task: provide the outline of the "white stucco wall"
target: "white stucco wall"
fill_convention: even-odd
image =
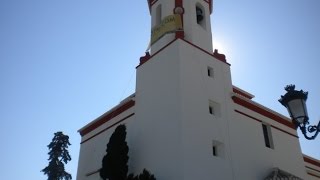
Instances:
[[[184,22],[185,39],[191,43],[178,39],[169,45],[167,44],[176,38],[174,34],[165,35],[151,47],[151,55],[157,54],[137,68],[137,77],[135,99],[135,105],[83,136],[80,150],[77,180],[95,180],[100,179],[98,171],[101,167],[101,163],[110,137],[117,125],[113,125],[134,112],[134,115],[119,123],[127,125],[127,140],[129,147],[129,172],[139,173],[145,168],[155,175],[158,180],[210,180],[214,179],[223,180],[257,180],[265,178],[273,167],[277,167],[290,173],[307,180],[312,180],[318,178],[307,174],[306,165],[317,171],[311,170],[314,175],[320,172],[319,167],[309,163],[304,162],[296,131],[265,116],[233,102],[232,97],[234,95],[229,64],[216,59],[211,55],[212,49],[212,44],[209,5],[202,0],[183,0],[185,10]],[[155,8],[162,3],[162,16],[172,15],[175,4],[173,0],[158,0],[152,7],[152,28],[155,24]],[[275,149],[265,147],[264,139],[261,122],[271,125],[271,132]],[[198,2],[205,10],[206,29],[196,24],[195,6]],[[215,115],[209,113],[210,102],[214,104]],[[209,77],[207,73],[208,66],[213,69],[213,77]],[[212,145],[217,146],[217,155],[213,156]],[[235,110],[240,111],[256,119],[235,112]],[[165,45],[169,46],[160,51]]]
[[[141,153],[148,156],[140,157],[138,161],[158,173],[161,179],[182,179],[194,179],[200,177],[204,179],[261,179],[267,176],[272,168],[277,167],[302,178],[306,179],[306,174],[299,142],[295,130],[239,105],[234,104],[231,98],[232,94],[232,86],[229,65],[216,59],[182,40],[178,40],[137,69],[137,119],[138,125],[144,130],[140,132],[140,141],[150,145],[150,149],[144,148]],[[261,122],[256,121],[235,112],[236,108],[266,123],[289,132],[292,136],[275,128],[271,128],[274,146],[274,150],[265,147]],[[208,100],[216,102],[220,108],[219,116],[214,116],[208,113]],[[223,150],[223,155],[216,157],[212,155],[212,141],[219,142]],[[208,77],[207,72],[207,66],[213,67],[214,78]],[[165,149],[171,146],[171,150]]]
[[[268,169],[271,169],[275,167],[279,168],[301,178],[306,179],[306,176],[302,154],[299,142],[297,137],[293,137],[298,134],[294,130],[286,126],[264,116],[239,105],[235,105],[235,109],[241,112],[249,115],[267,124],[272,125],[271,130],[272,138],[274,146],[274,149],[266,147],[265,144],[262,127],[262,123],[234,111],[234,118],[230,125],[230,135],[232,139],[231,143],[234,168],[236,173],[237,174],[245,179],[262,179],[268,175]],[[280,130],[288,132],[293,135],[288,134]],[[280,129],[273,128],[275,127]]]
[[[144,155],[138,158],[138,166],[147,167],[160,179],[194,179],[199,176],[202,180],[215,178],[218,179],[231,179],[230,173],[220,173],[230,171],[230,161],[228,161],[228,150],[225,154],[225,159],[212,156],[212,142],[215,140],[222,142],[226,150],[228,149],[229,145],[227,136],[228,132],[223,130],[227,127],[227,122],[222,118],[216,118],[208,113],[209,99],[215,101],[221,104],[221,117],[228,117],[230,113],[231,101],[230,95],[232,88],[229,67],[226,63],[216,60],[211,56],[189,44],[181,40],[177,40],[167,48],[148,61],[137,69],[136,108],[137,128],[140,128],[137,145],[143,142],[145,146],[141,146],[140,153]],[[216,77],[213,79],[206,74],[208,65],[212,66],[215,70]]]
[[[234,96],[229,65],[216,59],[210,55],[182,40],[177,40],[151,59],[137,68],[137,84],[135,96],[135,106],[120,114],[82,137],[77,180],[87,180],[100,179],[99,173],[92,173],[101,168],[101,162],[105,152],[108,141],[116,126],[104,131],[103,130],[111,126],[130,114],[136,113],[119,124],[127,124],[127,140],[129,147],[129,172],[139,173],[145,168],[152,172],[158,180],[220,179],[227,180],[252,179],[262,179],[268,175],[273,167],[277,167],[304,179],[318,179],[314,176],[307,175],[299,142],[295,130],[288,127],[234,102],[231,97]],[[265,147],[261,122],[233,111],[239,111],[272,126],[271,131],[274,145],[274,149]],[[214,115],[210,114],[208,108],[210,100],[218,104],[218,112]],[[213,143],[218,143],[218,155],[213,157],[212,148]],[[208,65],[213,69],[214,75],[213,79],[207,75]],[[313,168],[320,168],[311,164],[307,165]]]
[[[109,139],[117,126],[120,124],[125,124],[127,127],[127,140],[129,148],[129,157],[132,152],[130,148],[132,146],[131,142],[133,142],[131,139],[132,136],[128,136],[129,133],[132,132],[131,126],[130,124],[134,123],[135,119],[134,115],[130,117],[118,124],[114,125],[116,123],[120,120],[129,115],[134,113],[134,107],[129,109],[121,114],[113,118],[109,121],[100,126],[89,133],[82,137],[81,142],[79,158],[77,174],[77,180],[95,180],[100,179],[99,172],[97,172],[102,166],[102,160],[106,152],[106,146],[109,141]],[[102,131],[107,128],[110,128],[105,131]]]
[[[137,171],[141,171],[143,168],[147,168],[155,174],[158,179],[183,179],[181,163],[183,161],[181,153],[182,149],[181,142],[181,122],[179,86],[180,82],[179,71],[179,50],[176,42],[175,42],[141,66],[137,70],[136,97],[136,123],[134,125],[138,132],[135,141],[137,149],[136,163]]]
[[[307,162],[305,160],[305,164],[304,164],[306,169],[307,175],[307,179],[310,180],[319,180],[320,178],[320,160],[318,160],[306,155],[304,155],[305,158],[310,160],[314,162],[313,163]]]
[[[181,83],[180,87],[181,97],[182,131],[182,137],[184,158],[184,179],[198,179],[200,176],[202,180],[211,179],[232,179],[230,160],[229,162],[229,145],[227,125],[228,121],[224,120],[229,116],[230,94],[232,90],[230,73],[229,69],[229,65],[214,58],[213,57],[183,41],[180,41],[180,79]],[[213,157],[212,150],[213,141],[219,141],[223,147],[224,156]],[[209,113],[209,101],[213,101],[218,104],[219,109],[216,116]],[[208,76],[207,71],[209,65],[213,70],[213,78]]]

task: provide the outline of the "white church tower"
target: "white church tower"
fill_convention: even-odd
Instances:
[[[290,119],[264,106],[253,101],[254,96],[247,92],[232,85],[230,67],[225,56],[212,49],[212,40],[210,15],[212,11],[212,0],[148,0],[152,24],[150,50],[141,58],[136,70],[136,92],[121,102],[121,103],[79,130],[81,141],[77,180],[94,180],[101,179],[99,173],[108,140],[118,125],[125,124],[127,128],[127,140],[129,148],[129,173],[140,174],[145,167],[159,180],[271,180],[275,178],[289,178],[297,180],[305,179],[311,180],[320,179],[320,161],[302,154],[296,130]]]
[[[156,52],[175,38],[178,37],[183,38],[188,41],[207,51],[212,52],[212,40],[210,19],[210,15],[212,11],[212,0],[148,0],[152,20],[151,25],[156,30],[158,26],[163,29],[168,29],[163,26],[166,26],[165,22],[161,23],[166,17],[176,14],[181,17],[181,24],[180,28],[184,31],[177,35],[175,33],[161,37],[156,43],[152,42],[151,54],[152,53]]]
[[[182,28],[173,33],[164,34],[155,42],[151,46],[151,52],[150,56],[145,57],[137,68],[136,101],[136,124],[137,133],[136,144],[139,148],[137,154],[138,168],[148,167],[156,174],[159,179],[173,180],[202,179],[232,179],[232,173],[222,174],[220,172],[232,172],[230,161],[228,124],[233,112],[231,93],[233,92],[230,73],[230,66],[223,55],[213,54],[212,49],[212,43],[210,17],[212,2],[201,0],[160,0],[156,1],[149,1],[153,28],[166,26],[165,22],[161,23],[160,19],[166,18],[174,13],[181,16]]]

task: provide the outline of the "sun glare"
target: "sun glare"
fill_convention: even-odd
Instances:
[[[228,56],[229,58],[230,56],[231,55],[229,50],[228,49],[227,45],[222,43],[218,41],[214,41],[214,39],[212,43],[213,47],[213,50],[217,49],[220,54],[225,54],[228,60]]]
[[[217,49],[220,53],[226,53],[226,52],[224,48],[220,42],[213,41],[213,49]]]
[[[231,47],[233,46],[231,46],[226,43],[222,43],[221,41],[213,40],[212,44],[213,46],[213,50],[216,49],[217,49],[220,54],[224,54],[226,56],[227,62],[234,65],[234,63],[236,63],[233,58],[234,58],[231,52],[232,52],[232,48]]]

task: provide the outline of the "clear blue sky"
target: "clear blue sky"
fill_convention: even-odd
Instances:
[[[47,178],[39,171],[47,165],[47,144],[51,141],[54,132],[61,131],[69,135],[72,145],[69,149],[73,159],[66,167],[75,180],[79,153],[80,136],[77,130],[115,105],[126,96],[134,92],[135,84],[135,68],[148,45],[150,30],[150,18],[146,0],[120,1],[96,0],[0,0],[0,104],[1,124],[0,139],[1,143],[0,154],[0,179],[29,179],[38,180]],[[226,55],[231,67],[234,85],[244,89],[255,95],[255,101],[287,116],[286,110],[277,101],[284,92],[283,87],[293,82],[299,88],[309,91],[308,107],[311,120],[314,125],[320,118],[320,73],[319,69],[320,35],[320,0],[271,0],[267,1],[247,0],[214,0],[214,13],[211,15],[214,44]],[[300,137],[303,152],[320,159],[320,135],[316,140],[309,142]]]

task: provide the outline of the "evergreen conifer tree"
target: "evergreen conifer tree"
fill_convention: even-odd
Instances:
[[[127,179],[128,180],[155,180],[157,179],[153,176],[155,175],[150,174],[150,172],[145,169],[144,169],[142,173],[139,175],[135,176],[132,174],[129,175]]]
[[[126,180],[127,178],[128,169],[128,165],[127,165],[129,157],[128,158],[128,153],[129,149],[126,140],[126,126],[124,125],[119,125],[111,136],[106,150],[107,154],[103,157],[102,163],[102,167],[100,170],[100,177],[104,180],[108,179],[109,180]]]
[[[41,170],[44,174],[48,176],[48,180],[71,180],[72,178],[71,174],[65,171],[64,164],[67,164],[71,159],[71,157],[67,149],[69,145],[71,145],[69,141],[69,137],[61,132],[55,132],[52,141],[48,146],[49,150],[49,162],[48,166]]]
[[[153,176],[155,175],[150,174],[149,171],[148,172],[145,168],[143,171],[139,176],[139,180],[155,180],[157,179]]]

